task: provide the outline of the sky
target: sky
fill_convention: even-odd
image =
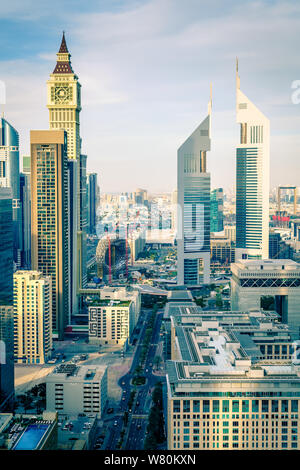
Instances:
[[[300,30],[300,4],[298,0],[263,1],[205,0],[91,0],[84,2],[77,0],[0,0],[0,79],[6,86],[6,104],[2,106],[6,119],[19,131],[21,155],[29,153],[29,130],[48,128],[48,111],[46,107],[46,81],[54,68],[63,30],[72,56],[72,66],[82,86],[81,134],[82,140],[82,152],[88,155],[88,170],[97,172],[102,192],[132,191],[139,187],[155,192],[172,191],[176,187],[177,149],[206,116],[211,82],[213,93],[212,128],[212,146],[208,161],[212,187],[231,188],[235,182],[235,148],[238,143],[239,129],[235,115],[235,61],[238,56],[241,89],[270,120],[271,136],[270,170],[271,186],[284,185],[299,185],[300,163],[300,105],[292,101],[292,83],[300,78],[299,34]]]

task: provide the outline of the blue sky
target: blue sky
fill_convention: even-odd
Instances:
[[[235,57],[239,57],[241,89],[271,121],[271,185],[286,184],[299,184],[300,106],[292,103],[292,82],[300,78],[300,54],[298,49],[300,25],[300,1],[286,1],[179,0],[117,1],[11,0],[2,4],[0,10],[0,78],[6,85],[5,117],[19,130],[21,153],[29,153],[29,129],[48,128],[48,112],[46,106],[46,81],[54,67],[63,29],[72,55],[72,65],[82,84],[81,134],[83,141],[83,152],[87,153],[89,170],[98,172],[102,191],[124,191],[144,187],[152,191],[169,191],[176,187],[176,150],[206,115],[210,81],[213,85],[212,150],[207,158],[213,186],[232,187],[235,179],[235,148],[238,138],[238,126],[235,121]]]

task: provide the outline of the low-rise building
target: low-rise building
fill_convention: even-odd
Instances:
[[[51,357],[52,341],[52,298],[51,277],[36,271],[17,271],[14,275],[14,352],[15,362],[29,364],[44,364]]]
[[[27,415],[0,414],[0,450],[55,450],[57,449],[57,413],[45,411],[40,416],[25,414]]]
[[[282,322],[288,324],[292,331],[293,339],[299,339],[300,323],[299,307],[300,301],[300,264],[288,259],[271,259],[267,260],[241,260],[231,265],[232,278],[231,279],[231,309],[243,311],[254,309],[260,309],[262,305],[262,298],[267,297],[273,297],[274,301],[274,308],[280,316]]]
[[[167,362],[168,426],[168,450],[186,449],[195,450],[265,450],[300,449],[300,422],[299,418],[300,394],[300,368],[292,363],[288,357],[284,359],[272,354],[270,359],[260,348],[264,340],[260,344],[259,333],[275,341],[276,335],[280,338],[282,332],[282,344],[288,343],[288,328],[284,325],[277,324],[276,314],[232,312],[222,312],[223,317],[218,319],[216,312],[208,312],[208,316],[202,315],[185,315],[171,318],[172,340],[172,360]],[[269,328],[264,328],[264,323],[268,324]]]
[[[91,306],[89,306],[89,342],[102,345],[106,344],[113,345],[127,346],[128,343],[136,323],[135,318],[135,310],[132,301],[127,301],[103,299],[104,300],[95,300]]]
[[[46,377],[46,409],[50,411],[55,411],[62,413],[76,415],[82,413],[95,413],[100,419],[107,400],[107,366],[78,366],[74,364],[67,363],[62,364],[55,368],[53,372]]]

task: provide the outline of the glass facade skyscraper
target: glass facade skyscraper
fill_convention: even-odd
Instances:
[[[178,179],[177,187],[178,193],[177,238],[177,281],[179,285],[184,285],[188,286],[197,285],[204,283],[209,283],[210,279],[210,175],[207,171],[206,166],[206,155],[210,148],[210,141],[211,100],[208,109],[208,115],[178,150],[178,167],[177,171]]]
[[[11,409],[14,396],[14,337],[13,314],[13,229],[12,206],[12,192],[10,188],[0,188],[0,287],[0,411],[4,410]]]
[[[236,150],[236,254],[235,259],[267,259],[269,254],[269,133],[269,121],[240,90],[240,81],[237,70],[236,102],[237,120],[240,125],[240,143]]]
[[[218,232],[223,231],[224,227],[223,222],[223,190],[222,188],[218,188],[211,191],[210,208],[210,231],[213,232]]]
[[[97,174],[95,173],[90,173],[88,176],[88,192],[87,196],[88,200],[88,230],[89,234],[96,234],[96,220],[97,198]]]
[[[21,234],[21,219],[20,196],[20,186],[19,163],[19,137],[18,133],[9,122],[2,117],[0,120],[0,187],[7,187],[11,188],[12,192],[13,227],[13,257],[16,264],[20,266],[21,246],[22,239]]]

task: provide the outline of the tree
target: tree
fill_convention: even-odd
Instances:
[[[196,305],[202,307],[206,306],[205,305],[205,303],[203,297],[198,297],[200,298],[196,298],[195,301]]]
[[[222,297],[220,293],[219,292],[216,296],[216,307],[221,308],[223,307],[223,302]]]
[[[161,360],[161,357],[159,356],[155,356],[154,361],[155,366],[156,364],[156,369],[158,370]]]

